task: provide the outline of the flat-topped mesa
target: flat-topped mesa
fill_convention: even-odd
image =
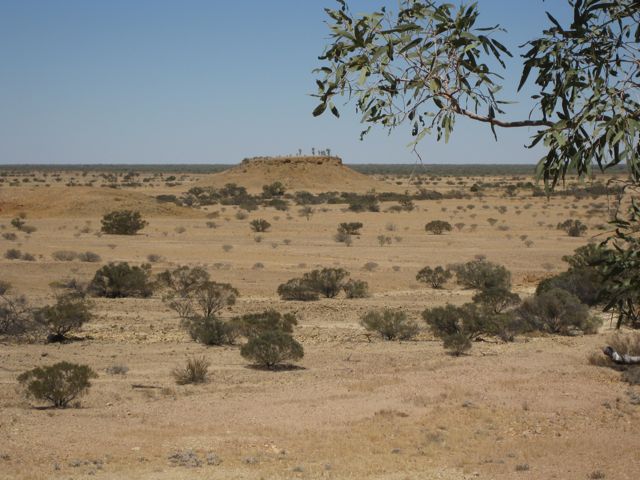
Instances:
[[[286,165],[290,166],[307,165],[327,165],[342,166],[342,159],[337,156],[315,155],[317,156],[290,156],[268,157],[255,157],[243,159],[240,165],[242,167],[255,166],[259,165],[266,166]]]

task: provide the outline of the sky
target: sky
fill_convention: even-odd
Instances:
[[[335,0],[0,0],[0,164],[118,164],[236,163],[247,157],[286,154],[329,147],[347,163],[412,163],[416,160],[407,145],[411,139],[408,125],[389,135],[379,128],[360,141],[362,126],[352,104],[340,105],[341,119],[328,115],[316,119],[310,115],[316,105],[314,69],[329,37],[324,8],[336,6]],[[543,152],[524,148],[532,132],[525,129],[500,131],[497,143],[487,126],[461,120],[448,144],[427,137],[418,147],[425,163],[535,163]],[[544,10],[550,10],[561,19],[567,16],[565,1],[519,0],[478,0],[482,26],[499,23],[509,31],[498,38],[515,53],[521,43],[536,36],[548,24]],[[515,117],[527,116],[531,105],[526,94],[515,94],[521,70],[519,58],[512,59],[505,74],[505,98],[521,102],[508,110]],[[397,8],[397,0],[350,0],[353,12],[368,12],[382,5]]]

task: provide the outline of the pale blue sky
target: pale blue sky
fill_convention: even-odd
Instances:
[[[328,35],[323,8],[335,4],[334,0],[0,0],[0,163],[235,163],[248,156],[285,154],[314,147],[330,147],[348,163],[410,163],[415,161],[406,145],[411,139],[406,128],[389,137],[383,130],[373,132],[362,142],[358,139],[361,126],[351,106],[341,108],[342,118],[310,116],[317,102],[309,96],[315,89],[313,73]],[[448,145],[427,138],[419,148],[428,163],[534,163],[542,154],[524,149],[530,132],[525,130],[502,132],[497,144],[486,126],[461,121]],[[554,6],[555,14],[563,19],[567,12],[553,3],[540,0],[478,0],[485,26],[500,22],[509,32],[500,39],[513,50],[548,24],[543,11]],[[395,0],[351,0],[355,12],[398,4]],[[521,75],[517,58],[506,75],[506,84],[514,86]],[[515,116],[525,116],[530,108],[525,94],[520,105],[511,108]],[[515,100],[515,88],[507,86],[506,95]]]

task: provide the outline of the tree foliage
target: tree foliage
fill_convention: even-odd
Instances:
[[[438,139],[448,140],[459,116],[487,124],[496,136],[496,127],[509,128],[526,127],[535,128],[530,147],[543,143],[546,153],[539,163],[539,172],[552,186],[570,170],[583,174],[590,173],[594,163],[603,168],[626,162],[635,181],[640,180],[640,147],[638,143],[640,106],[638,95],[640,24],[640,4],[634,0],[567,0],[574,13],[570,23],[564,26],[548,12],[549,26],[524,45],[522,73],[518,90],[531,80],[533,84],[532,107],[529,118],[508,120],[503,107],[507,102],[500,95],[504,59],[513,55],[496,37],[504,30],[499,26],[478,25],[479,11],[477,4],[453,4],[430,0],[400,0],[397,13],[384,8],[360,15],[352,15],[346,0],[337,0],[338,8],[326,8],[332,38],[320,57],[323,65],[316,70],[319,103],[313,113],[317,116],[327,111],[340,115],[333,99],[342,96],[354,101],[364,123],[369,125],[364,134],[375,124],[391,129],[407,123],[416,142],[434,131]]]
[[[151,268],[149,264],[144,264],[140,266],[131,266],[126,262],[114,263],[112,262],[99,269],[95,274],[88,287],[88,292],[97,297],[115,298],[136,297],[149,297],[153,292],[153,285],[150,280],[150,273]]]
[[[88,366],[64,362],[60,362],[50,366],[38,367],[18,375],[18,380],[25,388],[26,394],[38,400],[50,402],[55,408],[66,408],[70,402],[86,393],[91,385],[90,379],[98,377],[96,373]]]
[[[124,210],[110,212],[104,215],[101,221],[102,225],[102,232],[109,234],[130,235],[134,235],[148,224],[142,217],[139,211]]]
[[[437,266],[433,268],[427,266],[420,270],[416,276],[416,280],[421,282],[428,283],[432,288],[437,289],[443,288],[443,285],[453,276],[450,270],[442,267],[443,266]]]

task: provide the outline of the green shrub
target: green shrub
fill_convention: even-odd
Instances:
[[[194,357],[187,359],[185,367],[177,367],[173,370],[172,374],[175,380],[178,385],[195,384],[199,384],[206,383],[208,379],[208,369],[211,363],[204,357]]]
[[[319,296],[318,292],[313,289],[309,283],[301,278],[294,278],[279,286],[277,290],[278,295],[284,300],[301,301],[313,301],[318,300]]]
[[[26,225],[26,221],[23,218],[19,217],[15,217],[10,222],[12,226],[18,230],[22,230],[22,228]]]
[[[230,345],[234,344],[238,334],[236,324],[226,321],[212,315],[207,317],[203,316],[194,316],[184,320],[184,325],[192,339],[197,342],[209,346],[215,346]]]
[[[303,279],[314,291],[318,292],[328,298],[335,298],[342,289],[346,279],[349,275],[349,272],[341,268],[324,268],[320,270],[314,270],[303,275]]]
[[[269,198],[275,196],[283,196],[286,192],[286,188],[281,182],[277,181],[269,185],[265,185],[262,187],[263,191],[263,197]]]
[[[462,334],[471,340],[477,339],[484,335],[493,335],[495,331],[495,317],[472,303],[468,303],[461,306],[455,306],[448,304],[443,307],[428,308],[422,312],[422,316],[426,323],[430,326],[433,333],[436,337],[443,339],[451,335],[458,334]]]
[[[79,255],[75,252],[71,251],[57,251],[52,253],[52,256],[54,260],[59,261],[71,261],[75,260],[78,256]]]
[[[38,311],[36,316],[39,322],[45,326],[48,331],[48,340],[50,343],[55,342],[62,342],[66,340],[69,333],[80,328],[92,318],[91,303],[82,297],[74,294],[69,294],[58,297],[56,304],[43,307]]]
[[[98,270],[95,274],[88,287],[88,292],[93,295],[99,297],[114,298],[137,297],[149,297],[153,292],[153,287],[150,281],[150,264],[144,264],[141,266],[131,266],[125,262],[119,263],[109,263]]]
[[[457,283],[467,288],[482,290],[498,288],[509,290],[511,286],[511,274],[505,267],[482,259],[477,259],[466,263],[453,266],[456,276]]]
[[[360,222],[345,222],[339,224],[338,229],[338,233],[344,233],[350,235],[360,235],[360,231],[363,227],[363,224]]]
[[[372,212],[379,212],[379,204],[378,200],[376,196],[371,194],[365,195],[358,195],[349,199],[349,210],[356,212],[363,212],[367,211]]]
[[[288,333],[278,330],[274,330],[264,332],[256,336],[250,337],[246,344],[243,345],[240,352],[243,357],[254,362],[258,366],[273,369],[284,362],[300,360],[304,355],[303,347]]]
[[[583,224],[580,220],[575,220],[569,219],[563,222],[557,224],[557,228],[566,232],[568,236],[575,237],[579,237],[583,235],[587,230],[587,226]]]
[[[334,240],[339,243],[343,243],[347,246],[351,246],[353,242],[352,237],[351,235],[345,232],[342,232],[338,231],[334,236]]]
[[[267,221],[263,219],[255,219],[250,222],[250,226],[253,231],[257,233],[258,232],[265,232],[269,230],[271,226],[271,224]]]
[[[473,301],[488,309],[492,314],[499,314],[510,308],[514,307],[520,304],[521,299],[518,294],[513,293],[506,289],[499,287],[494,287],[479,291],[473,298]]]
[[[386,340],[407,340],[416,336],[419,330],[418,326],[407,318],[406,313],[400,310],[385,309],[381,311],[372,310],[368,312],[361,317],[360,323],[366,330],[377,332]]]
[[[365,298],[369,296],[368,283],[365,281],[360,280],[350,279],[342,287],[345,293],[346,298],[350,299],[361,298]]]
[[[53,365],[44,367],[38,367],[23,373],[18,377],[18,381],[25,387],[27,395],[41,401],[47,401],[57,408],[66,408],[70,402],[83,395],[87,392],[91,385],[90,379],[97,378],[97,374],[88,366],[64,362],[60,362]]]
[[[21,295],[14,295],[11,293],[12,287],[10,283],[5,281],[0,280],[0,335],[7,335],[16,336],[21,335],[31,330],[34,326],[32,311],[27,302],[26,298]]]
[[[97,254],[93,252],[87,251],[82,253],[78,254],[78,259],[82,262],[98,263],[101,259],[100,255]]]
[[[598,324],[602,322],[590,316],[588,306],[582,304],[578,298],[563,289],[551,289],[524,301],[517,311],[521,319],[527,324],[530,329],[548,333],[566,335],[575,330],[579,330],[585,333],[591,333],[597,330]]]
[[[109,234],[128,235],[133,235],[144,228],[149,223],[143,220],[139,211],[125,210],[120,210],[118,211],[113,211],[104,215],[101,221],[102,227],[101,229],[103,233]]]
[[[297,325],[297,320],[294,314],[289,313],[283,314],[273,309],[269,309],[262,312],[247,314],[235,318],[234,322],[237,326],[242,334],[249,338],[259,336],[266,332],[275,331],[280,331],[284,333],[291,334],[295,325]]]
[[[450,352],[453,356],[459,356],[471,349],[472,345],[470,340],[465,334],[461,333],[453,333],[455,334],[448,335],[443,338],[443,347]]]
[[[451,224],[445,221],[435,220],[430,222],[425,225],[425,230],[435,235],[440,235],[445,232],[451,232],[452,228]]]
[[[443,288],[443,286],[452,276],[451,271],[440,266],[433,268],[427,266],[420,270],[416,276],[416,280],[421,282],[428,283],[432,288],[437,289]]]
[[[22,256],[22,252],[18,249],[9,249],[5,252],[4,257],[7,259],[12,260],[16,260],[21,258]]]

